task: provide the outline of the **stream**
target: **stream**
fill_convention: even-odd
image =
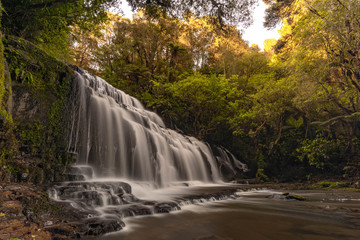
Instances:
[[[123,240],[162,239],[183,240],[187,239],[206,240],[225,240],[246,239],[261,240],[265,239],[284,240],[292,239],[327,240],[354,240],[358,240],[360,235],[360,193],[348,191],[291,191],[289,193],[304,196],[306,201],[290,200],[285,198],[284,192],[267,190],[251,190],[249,191],[238,191],[236,199],[200,203],[182,206],[182,210],[163,214],[125,218],[126,227],[122,231],[102,236],[101,240]],[[169,197],[175,196],[173,190]],[[158,194],[157,197],[165,195]],[[196,190],[201,191],[201,187]]]

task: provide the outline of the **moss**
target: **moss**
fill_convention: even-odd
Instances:
[[[292,199],[300,201],[305,201],[306,199],[304,196],[292,194],[286,193],[288,194],[283,194],[286,195],[286,199]]]
[[[268,176],[264,173],[264,169],[259,168],[257,171],[256,176],[257,183],[258,182],[260,183],[269,182],[269,180]]]
[[[7,164],[3,166],[7,172],[6,179],[1,179],[2,181],[6,180],[8,182],[24,182],[38,184],[46,182],[46,178],[49,176],[46,176],[45,172],[50,170],[48,170],[40,167],[37,165],[42,161],[39,159],[34,159],[29,162],[27,162],[23,160],[8,160]]]
[[[10,78],[6,72],[4,53],[3,36],[0,30],[0,175],[5,171],[6,161],[8,159],[15,155],[17,146],[15,138],[13,134],[13,121],[12,117],[9,113],[9,105],[11,93],[11,82]],[[0,20],[1,18],[1,10],[0,12]]]
[[[33,123],[21,123],[23,124],[16,123],[18,124],[15,129],[15,132],[17,132],[18,140],[23,146],[27,146],[30,148],[27,150],[33,154],[35,154],[39,152],[41,147],[41,144],[43,140],[44,132],[45,131],[44,127],[40,122],[35,120]]]
[[[11,69],[12,77],[15,81],[29,85],[37,90],[51,90],[58,94],[61,87],[64,87],[63,84],[67,74],[73,72],[65,64],[50,56],[40,49],[31,43],[23,39],[10,36],[7,36],[5,40],[5,48],[6,46],[5,55],[6,59],[9,63],[9,68]]]
[[[1,40],[0,42],[0,109],[4,108],[3,107],[3,97],[5,93],[5,76],[4,78],[5,69],[3,53],[3,45]],[[0,37],[2,38],[1,34]]]
[[[4,59],[4,54],[3,56],[4,49],[2,41],[2,32],[0,31],[0,110],[2,110],[2,100],[4,93],[4,79],[5,81],[4,74],[5,70]],[[1,0],[0,1],[0,28],[1,30],[1,23],[2,7]]]
[[[73,75],[73,70],[62,62],[50,56],[40,49],[31,43],[23,39],[9,36],[4,39],[4,55],[9,67],[9,78],[11,78],[12,93],[11,90],[8,95],[12,95],[13,101],[13,108],[12,113],[14,133],[16,138],[21,155],[19,159],[29,159],[33,158],[40,159],[33,168],[26,164],[21,164],[11,161],[8,169],[14,168],[23,173],[25,170],[43,172],[38,176],[33,176],[31,180],[37,182],[54,180],[53,175],[61,173],[64,165],[68,164],[68,158],[66,152],[66,146],[64,126],[66,122],[66,109],[68,96]]]

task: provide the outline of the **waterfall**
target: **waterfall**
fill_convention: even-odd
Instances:
[[[84,236],[101,234],[122,229],[125,225],[122,220],[127,217],[133,216],[163,213],[181,209],[182,205],[233,198],[235,189],[222,192],[196,190],[199,181],[203,187],[218,184],[223,179],[232,179],[238,171],[246,170],[246,166],[240,162],[225,148],[211,146],[193,137],[183,135],[173,130],[166,128],[162,120],[156,113],[146,110],[138,100],[115,88],[102,79],[87,72],[75,66],[70,66],[75,69],[75,75],[69,99],[68,118],[68,126],[64,126],[68,132],[68,152],[73,153],[77,159],[75,164],[67,168],[66,173],[69,181],[55,184],[48,190],[50,198],[61,203],[73,213],[76,219],[81,220],[84,226],[81,231]]]
[[[181,181],[192,181],[215,182],[221,180],[217,162],[220,161],[214,155],[209,145],[193,137],[183,135],[173,130],[166,128],[164,122],[156,113],[146,110],[138,100],[115,88],[99,77],[90,74],[84,70],[77,68],[71,96],[71,105],[69,113],[70,123],[68,151],[77,154],[77,164],[91,166],[94,170],[94,175],[99,178],[107,177],[112,178],[121,178],[138,181],[152,182],[159,186],[165,186],[170,183]]]

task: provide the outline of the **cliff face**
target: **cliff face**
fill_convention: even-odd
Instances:
[[[63,180],[63,172],[70,159],[65,150],[66,101],[74,71],[63,63],[49,56],[31,43],[19,38],[8,36],[3,39],[5,64],[0,66],[4,68],[0,87],[1,91],[0,144],[1,148],[0,163],[1,167],[0,174],[0,181],[16,182],[44,183]]]
[[[11,86],[8,68],[4,56],[4,46],[2,40],[3,36],[0,29],[0,82],[0,181],[4,172],[7,172],[6,168],[7,168],[6,164],[7,160],[14,156],[16,151],[17,147],[16,141],[14,140],[13,127],[13,121],[10,112]],[[0,16],[1,18],[2,11],[0,11]],[[0,2],[0,8],[1,6],[1,0]]]

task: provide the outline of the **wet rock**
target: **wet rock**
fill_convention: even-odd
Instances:
[[[301,201],[305,201],[306,199],[306,198],[300,195],[298,195],[287,193],[282,194],[287,197],[284,198],[289,199],[291,199]]]
[[[84,181],[86,179],[84,175],[78,174],[67,174],[67,177],[69,181]]]
[[[165,202],[161,203],[157,203],[154,207],[154,212],[157,213],[168,213],[172,211],[179,210],[181,209],[179,205],[177,203],[173,202]]]
[[[35,220],[35,216],[34,212],[30,209],[24,209],[22,212],[28,221],[30,221],[34,222]]]
[[[156,201],[143,201],[142,204],[144,205],[148,205],[152,206],[156,204]]]
[[[253,178],[254,179],[238,179],[235,181],[234,182],[234,183],[241,184],[255,184],[257,183],[257,179]]]
[[[63,236],[72,237],[76,236],[76,233],[74,232],[74,228],[68,224],[57,224],[55,225],[54,225],[46,227],[44,228],[49,232],[53,234],[51,235],[61,235]]]
[[[94,174],[93,168],[89,166],[85,166],[79,165],[81,166],[74,165],[73,166],[69,166],[66,170],[66,174],[70,175],[68,176],[75,175],[81,175],[85,178],[92,178]],[[76,181],[84,181],[82,180],[73,180]],[[69,181],[74,181],[70,179],[69,179]],[[74,158],[76,157],[74,156],[73,156]]]
[[[54,224],[53,221],[46,221],[44,224],[44,226],[50,226]]]
[[[28,178],[29,174],[27,173],[23,173],[21,176],[22,179],[25,180]]]
[[[248,171],[247,165],[241,162],[229,151],[223,147],[217,146],[211,146],[216,159],[220,174],[221,174],[222,178],[228,181],[235,180],[236,176],[240,174]]]
[[[292,200],[305,201],[306,199],[306,198],[300,195],[297,195],[288,193],[284,193],[282,194],[275,194],[267,196],[267,198],[269,198],[279,200]]]
[[[182,202],[186,202],[194,204],[201,202],[208,201],[223,200],[231,198],[236,198],[235,193],[238,190],[234,189],[233,189],[224,190],[224,191],[209,193],[204,193],[200,195],[193,195],[185,196],[181,198],[177,199],[177,201]]]
[[[108,219],[96,218],[92,218],[85,221],[85,224],[88,229],[87,230],[84,234],[86,237],[86,235],[95,236],[101,235],[107,233],[121,230],[125,225],[121,220],[115,219]]]
[[[46,194],[41,188],[26,184],[9,184],[1,183],[0,194],[0,239],[18,238],[21,239],[35,239],[39,240],[46,239],[72,239],[81,235],[77,229],[78,227],[84,225],[82,223],[70,225],[67,223],[76,220],[78,220],[85,215],[73,208],[68,204],[60,204],[51,202]]]
[[[97,216],[99,214],[95,212],[93,208],[91,208],[84,203],[76,203],[76,204],[69,202],[56,202],[57,206],[61,209],[63,214],[65,218],[68,218],[72,220],[72,221],[77,220],[85,219],[91,217]]]
[[[139,202],[139,198],[138,200],[134,195],[130,194],[123,194],[122,193],[121,198],[125,203],[130,203]]]
[[[127,193],[131,193],[131,187],[128,183],[122,182],[91,182],[79,181],[81,182],[77,182],[63,183],[62,187],[66,188],[69,187],[83,187],[83,188],[88,190],[99,189],[104,189],[111,190],[115,193],[113,194],[119,194],[124,192]]]
[[[143,215],[148,215],[152,214],[152,213],[151,209],[143,205],[139,205],[133,204],[135,205],[126,206],[126,207],[121,209],[121,215],[124,217],[136,216]]]

